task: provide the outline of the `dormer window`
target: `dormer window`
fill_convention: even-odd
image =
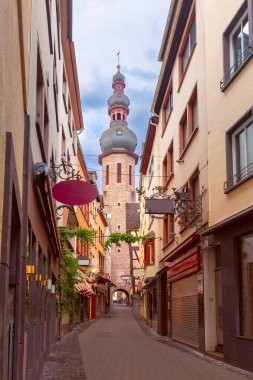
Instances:
[[[117,129],[116,131],[116,135],[122,135],[123,134],[122,129]]]

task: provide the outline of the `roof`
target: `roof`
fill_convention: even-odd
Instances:
[[[140,207],[140,204],[136,202],[134,203],[126,203],[126,231],[128,232],[132,231],[137,230],[140,228],[140,214],[138,211]]]

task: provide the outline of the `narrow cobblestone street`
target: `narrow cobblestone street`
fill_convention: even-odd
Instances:
[[[142,320],[135,319],[130,308],[126,306],[114,306],[111,313],[94,322],[86,322],[76,328],[56,345],[45,366],[41,380],[66,380],[70,379],[99,380],[182,380],[192,380],[196,379],[205,380],[217,380],[228,379],[232,380],[247,379],[253,379],[253,375],[244,371],[227,365],[189,350],[184,350],[153,333]]]

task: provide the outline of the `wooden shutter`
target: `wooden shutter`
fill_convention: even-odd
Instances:
[[[150,251],[149,242],[146,242],[144,246],[144,265],[146,265],[150,264]]]

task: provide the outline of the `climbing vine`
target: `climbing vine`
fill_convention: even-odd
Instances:
[[[130,233],[124,233],[114,232],[108,237],[105,243],[105,250],[106,250],[113,244],[117,245],[115,246],[119,246],[121,245],[120,242],[124,242],[128,244],[130,244],[144,240],[146,240],[147,237],[144,235],[143,236],[133,235]]]
[[[60,296],[58,302],[58,310],[60,317],[64,312],[68,311],[72,322],[74,320],[76,305],[78,294],[76,290],[75,285],[83,279],[80,277],[78,260],[72,255],[70,240],[71,238],[75,237],[83,244],[88,243],[93,245],[93,239],[95,235],[95,231],[79,228],[71,230],[65,227],[59,227],[58,231],[60,239],[62,251],[62,257],[60,265],[60,271],[58,283],[60,292]]]

